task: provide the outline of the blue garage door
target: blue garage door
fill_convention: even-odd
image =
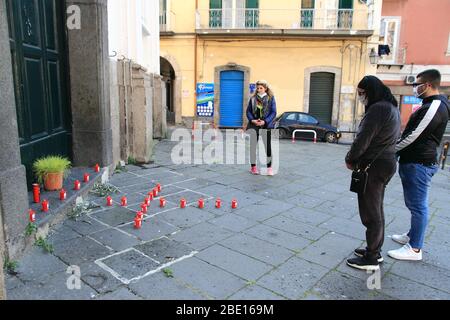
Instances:
[[[222,71],[220,79],[220,127],[243,127],[243,96],[244,74],[240,71]]]

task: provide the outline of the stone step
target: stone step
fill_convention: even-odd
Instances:
[[[36,213],[36,221],[35,223],[37,227],[36,237],[46,238],[51,228],[61,223],[67,219],[69,214],[79,201],[83,200],[93,188],[96,182],[106,182],[108,175],[106,169],[101,169],[99,173],[97,173],[91,168],[76,167],[71,169],[69,176],[64,179],[63,186],[67,193],[67,198],[62,202],[59,197],[61,191],[54,191],[50,192],[46,191],[41,188],[41,203],[38,204],[33,202],[33,193],[29,191],[29,208],[34,210]],[[49,211],[45,212],[42,211],[42,200],[49,200]],[[81,184],[80,190],[74,190],[74,184],[76,180],[79,180]],[[84,173],[88,173],[90,176],[89,182],[85,183],[83,181]]]

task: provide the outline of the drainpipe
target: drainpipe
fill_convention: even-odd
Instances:
[[[197,85],[197,68],[198,70],[197,61],[197,50],[198,36],[196,30],[195,33],[195,37],[194,44],[195,48],[194,49],[194,120],[196,116],[197,98],[197,91],[196,93]],[[198,0],[196,0],[195,3],[195,12],[196,18],[197,20],[198,4]],[[197,26],[198,25],[195,25],[195,29]]]

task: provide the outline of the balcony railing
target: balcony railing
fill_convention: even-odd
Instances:
[[[197,15],[197,29],[295,29],[340,30],[372,30],[370,20],[371,13],[366,9],[361,10],[345,9],[301,9],[297,10],[287,9],[209,9],[205,10],[198,10]]]
[[[159,18],[160,32],[167,32],[174,31],[175,21],[175,14],[171,11],[162,11],[164,12],[160,12]]]

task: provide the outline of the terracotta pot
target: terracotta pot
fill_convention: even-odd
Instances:
[[[58,172],[56,173],[47,173],[44,179],[44,186],[47,191],[52,191],[61,190],[63,185],[63,172]]]

